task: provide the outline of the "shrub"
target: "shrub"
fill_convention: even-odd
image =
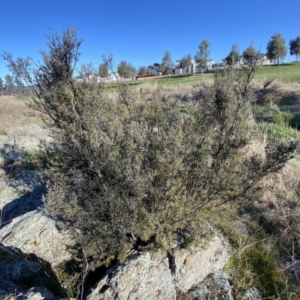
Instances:
[[[25,79],[38,87],[35,100],[35,108],[47,116],[46,122],[53,128],[61,149],[51,162],[51,181],[46,201],[48,210],[71,230],[91,267],[107,262],[114,258],[122,259],[131,248],[140,249],[151,247],[161,247],[169,251],[171,241],[175,239],[178,232],[187,231],[192,237],[199,225],[200,212],[204,209],[231,201],[243,199],[255,193],[257,183],[265,176],[280,169],[291,156],[296,147],[296,143],[280,144],[277,148],[267,147],[265,155],[245,152],[245,146],[260,133],[252,119],[250,102],[252,95],[250,84],[254,71],[253,67],[237,70],[224,70],[216,74],[214,83],[201,100],[186,102],[184,108],[178,100],[164,97],[159,89],[155,90],[150,100],[144,100],[140,95],[129,91],[126,85],[120,85],[119,99],[109,99],[104,86],[92,81],[87,75],[82,82],[75,82],[72,77],[72,63],[77,60],[79,44],[74,31],[69,30],[60,37],[56,34],[49,36],[50,54],[44,53],[44,63],[31,75],[28,70],[29,61],[20,59],[15,61],[6,53],[12,71],[20,80]]]

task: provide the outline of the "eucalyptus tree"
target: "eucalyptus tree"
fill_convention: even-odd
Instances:
[[[170,75],[174,67],[174,64],[172,60],[170,51],[166,51],[163,57],[162,62],[160,66],[160,71],[165,75]]]
[[[287,52],[287,48],[285,44],[285,40],[280,33],[275,33],[271,38],[267,45],[267,57],[271,60],[277,61],[277,66],[279,66],[279,64],[280,60],[284,58],[286,56]]]
[[[290,42],[290,55],[296,55],[297,60],[297,62],[300,54],[300,36],[298,36],[294,39],[291,39]]]
[[[195,60],[197,64],[198,68],[202,73],[202,75],[204,71],[207,67],[207,65],[209,57],[209,47],[210,45],[208,40],[204,39],[199,46],[199,49],[195,57]]]
[[[225,60],[227,64],[228,65],[232,67],[233,67],[236,62],[238,62],[239,58],[239,49],[237,44],[233,44],[233,45],[230,52],[226,58],[225,59]]]

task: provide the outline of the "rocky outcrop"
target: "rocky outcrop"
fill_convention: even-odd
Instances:
[[[168,258],[163,252],[156,253],[152,258],[149,252],[138,255],[131,256],[125,264],[120,264],[108,270],[105,276],[92,290],[87,297],[88,300],[101,299],[166,299],[164,300],[175,299],[176,295],[175,288],[169,267]]]
[[[134,299],[176,299],[176,290],[187,292],[206,278],[210,274],[222,271],[226,263],[230,256],[231,248],[228,242],[222,235],[215,233],[205,247],[197,247],[195,246],[190,249],[182,249],[174,250],[172,255],[161,252],[156,253],[151,256],[149,253],[136,254],[130,257],[125,264],[120,264],[108,270],[105,275],[94,287],[87,295],[87,300]]]
[[[230,256],[231,252],[231,248],[228,241],[219,233],[215,233],[211,238],[205,247],[192,247],[189,249],[182,249],[178,251],[174,251],[174,258],[176,265],[176,272],[174,272],[174,280],[176,287],[181,290],[185,291],[189,290],[192,286],[200,282],[210,274],[216,273],[223,269]]]
[[[46,193],[45,182],[47,178],[46,174],[42,172],[36,171],[22,171],[14,178],[0,178],[0,204],[1,220],[0,227],[5,226],[15,218],[25,214],[26,213],[37,209],[43,206],[42,196]]]
[[[18,248],[26,253],[33,253],[44,260],[50,263],[53,269],[65,261],[70,259],[71,255],[67,250],[68,246],[72,245],[72,241],[66,232],[60,232],[56,226],[55,221],[51,219],[45,214],[43,210],[35,210],[13,219],[9,224],[1,228],[0,233],[0,242],[4,245]]]
[[[28,255],[23,253],[19,250],[14,248],[1,245],[0,250],[0,299],[52,299],[59,299],[52,294],[48,289],[47,286],[51,286],[59,295],[65,295],[55,275],[47,263],[42,261],[34,255]]]
[[[43,172],[33,171],[21,171],[14,179],[0,179],[0,211],[1,215],[0,234],[0,242],[5,246],[10,246],[18,248],[26,253],[34,253],[38,256],[51,264],[54,268],[66,260],[70,259],[70,254],[66,248],[73,243],[66,232],[63,232],[57,228],[55,221],[48,216],[43,209],[43,204],[42,197],[45,193],[46,189],[44,184],[47,177]]]
[[[51,264],[54,268],[66,260],[70,259],[70,255],[66,249],[73,243],[67,233],[60,231],[57,227],[55,221],[48,216],[43,209],[44,204],[42,198],[46,191],[45,183],[48,178],[44,172],[23,170],[15,173],[13,179],[10,173],[0,176],[0,242],[5,246],[10,246],[18,248],[26,253],[33,253]],[[50,136],[50,131],[38,125],[32,124],[27,126],[10,128],[5,136],[0,136],[0,161],[20,161],[28,155],[45,148],[53,149],[53,140]]]

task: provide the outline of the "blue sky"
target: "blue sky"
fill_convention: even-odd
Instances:
[[[19,56],[24,57],[30,56],[36,61],[40,60],[39,50],[47,50],[47,44],[46,35],[50,28],[60,32],[69,26],[76,26],[79,38],[84,39],[81,49],[80,64],[92,62],[97,66],[101,63],[103,54],[109,49],[114,55],[116,64],[124,59],[137,67],[160,62],[166,50],[170,51],[174,62],[187,54],[195,55],[202,40],[207,38],[211,43],[211,58],[218,62],[228,54],[233,43],[237,43],[241,51],[248,47],[253,40],[254,46],[262,52],[266,52],[266,46],[271,36],[276,32],[280,32],[286,40],[287,47],[290,39],[300,35],[300,0],[146,0],[0,0],[0,54],[7,50],[15,57]],[[4,78],[9,72],[6,67],[7,63],[0,57],[0,77]],[[295,59],[288,55],[284,61],[288,62]]]

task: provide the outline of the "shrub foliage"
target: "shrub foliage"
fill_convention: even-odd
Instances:
[[[49,36],[50,53],[43,53],[44,62],[38,69],[30,70],[30,60],[15,59],[9,54],[4,55],[19,82],[24,80],[37,87],[34,107],[46,116],[45,120],[54,130],[60,150],[49,160],[51,177],[46,203],[50,213],[71,229],[78,244],[84,248],[87,258],[98,265],[112,258],[123,258],[129,249],[155,246],[169,249],[178,232],[188,232],[191,238],[198,227],[201,210],[231,201],[245,199],[255,194],[261,179],[269,173],[278,171],[291,156],[296,146],[293,142],[273,148],[266,146],[264,153],[246,151],[246,146],[259,136],[259,131],[252,118],[250,102],[253,96],[250,83],[254,72],[254,67],[237,70],[224,70],[215,74],[214,84],[201,96],[183,105],[176,98],[166,97],[159,88],[153,92],[151,99],[147,99],[122,85],[118,99],[110,98],[103,85],[92,81],[88,76],[81,83],[72,79],[73,65],[78,59],[78,50],[81,42],[77,40],[75,30],[69,29],[61,35],[53,34]]]

